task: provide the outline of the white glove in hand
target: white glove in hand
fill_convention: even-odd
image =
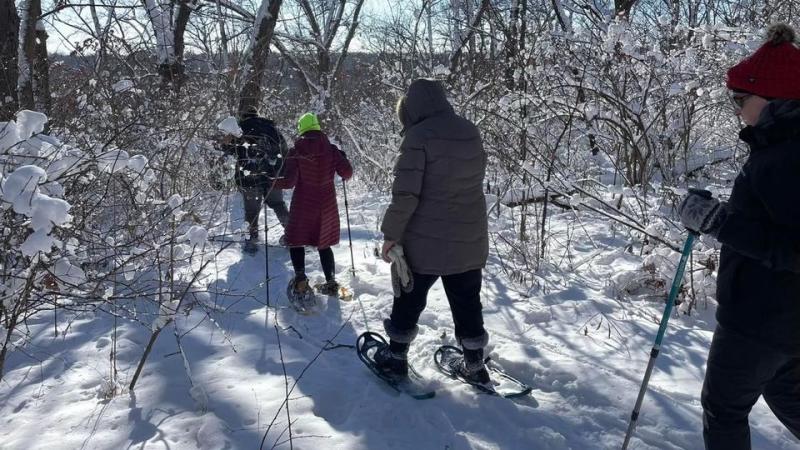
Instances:
[[[391,261],[391,272],[393,291],[395,297],[399,297],[402,292],[410,292],[413,288],[413,277],[404,255],[403,247],[397,243],[388,251],[388,256]]]

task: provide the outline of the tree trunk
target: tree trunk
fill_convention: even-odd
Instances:
[[[51,99],[49,81],[49,63],[47,47],[47,40],[48,36],[43,22],[37,20],[36,30],[34,34],[35,38],[35,47],[33,71],[33,90],[35,109],[49,116],[52,102]],[[39,10],[36,17],[41,16],[41,8]],[[40,0],[37,0],[40,6]]]
[[[498,56],[497,43],[498,39],[495,37],[497,32],[496,24],[494,20],[488,20],[489,28],[489,59],[492,60],[496,59]]]
[[[512,79],[517,72],[519,73],[519,79],[515,80],[516,87],[522,95],[526,95],[528,86],[525,64],[521,55],[525,50],[526,46],[527,28],[526,24],[527,8],[527,0],[522,0],[521,8],[511,12],[514,14],[514,23],[513,27],[516,31],[515,53],[516,57],[511,67],[518,67],[512,74]],[[528,106],[525,102],[520,111],[520,128],[519,143],[521,155],[521,160],[523,164],[527,163],[528,153]],[[525,243],[528,239],[527,224],[527,204],[522,205],[522,214],[520,228],[520,241]],[[524,170],[522,176],[522,181],[523,187],[527,187],[529,182],[528,175],[528,171]]]
[[[473,20],[474,23],[469,23],[468,25],[473,28],[467,31],[471,34],[468,35],[468,46],[470,58],[470,63],[473,62],[477,49],[475,28],[477,28],[478,22]],[[474,6],[471,0],[465,3],[465,7],[464,16],[469,19],[474,17]],[[484,14],[486,10],[490,7],[489,1],[488,0],[480,4],[481,14]]]
[[[33,83],[33,67],[36,53],[35,36],[35,27],[36,19],[40,12],[40,7],[39,0],[22,0],[19,10],[20,14],[20,20],[18,42],[18,70],[17,91],[18,101],[20,109],[35,110]]]
[[[428,36],[429,56],[429,68],[428,66],[429,73],[432,72],[435,65],[435,59],[434,55],[435,53],[433,37],[433,27],[432,23],[433,13],[432,9],[433,5],[433,0],[429,0],[427,3],[427,32]]]
[[[562,29],[566,33],[572,33],[572,25],[568,17],[565,15],[561,1],[562,0],[551,0],[552,2],[555,15]]]
[[[318,92],[312,94],[311,101],[312,103],[311,108],[323,122],[327,121],[328,117],[331,93],[330,88],[333,82],[333,75],[331,67],[331,56],[328,49],[319,49],[317,53],[318,60],[317,63],[317,69],[318,76],[317,85],[323,88]]]
[[[156,41],[156,50],[158,57],[158,72],[164,84],[170,84],[174,90],[179,91],[184,79],[183,52],[184,46],[184,34],[191,11],[188,1],[181,0],[177,2],[177,11],[174,22],[172,16],[174,11],[172,3],[165,0],[143,0],[148,17],[152,25]]]
[[[228,51],[228,40],[225,27],[225,23],[220,4],[220,0],[216,0],[216,5],[218,18],[218,22],[220,38],[221,66],[222,70],[226,71],[226,73],[229,68]]]
[[[451,46],[452,49],[451,54],[451,60],[455,51],[458,51],[461,46],[463,37],[462,34],[462,29],[464,26],[464,21],[462,18],[463,13],[462,0],[450,0],[452,16],[451,21],[452,25]]]
[[[478,29],[485,13],[491,6],[489,0],[481,0],[478,12],[473,18],[472,13],[472,7],[465,8],[465,15],[468,22],[465,26],[467,28],[465,32],[461,31],[462,23],[454,21],[454,27],[458,27],[453,36],[453,48],[449,60],[449,71],[448,82],[452,83],[457,75],[457,69],[465,49],[465,47],[468,51],[468,66],[474,70],[475,68],[473,64],[475,55],[475,42],[474,38],[476,30]],[[472,5],[468,1],[466,5]]]
[[[17,95],[18,63],[17,58],[19,21],[14,0],[0,0],[0,30],[4,30],[0,34],[0,121],[7,121],[12,119],[17,109]]]
[[[513,0],[510,12],[509,21],[509,25],[506,37],[504,51],[506,62],[506,68],[504,76],[507,89],[514,90],[516,83],[514,78],[517,61],[519,57],[518,29],[519,15],[520,9],[519,0]]]
[[[245,81],[240,95],[239,108],[240,117],[247,109],[257,107],[261,97],[262,82],[266,69],[269,51],[282,0],[263,0],[254,26],[253,39],[247,72],[245,76]]]
[[[365,0],[356,0],[349,24],[345,26],[347,33],[345,37],[331,73],[328,78],[329,82],[327,88],[329,93],[328,100],[332,100],[332,96],[349,51],[352,42],[360,22],[360,15]],[[343,27],[341,20],[337,20],[336,22],[331,24],[329,28],[329,38],[326,44],[329,54],[331,46],[333,43],[332,37],[335,36],[339,27]],[[336,122],[329,122],[329,126],[334,125],[338,128],[338,121],[342,119],[335,114],[330,114]],[[342,14],[346,5],[342,2],[341,7]],[[329,106],[325,105],[327,111]],[[338,108],[333,108],[335,112]]]
[[[50,103],[49,78],[49,67],[46,43],[47,35],[42,22],[38,20],[41,15],[41,0],[23,0],[20,6],[20,16],[18,58],[18,71],[17,92],[20,109],[36,110],[48,114]]]
[[[178,9],[174,25],[173,35],[174,49],[174,59],[168,67],[167,77],[166,81],[172,82],[176,91],[179,90],[185,80],[184,52],[185,44],[184,37],[186,29],[192,9],[189,6],[189,1],[178,1]]]
[[[629,20],[631,11],[635,4],[636,4],[637,0],[615,0],[615,16],[624,20]]]
[[[5,362],[8,351],[12,341],[13,336],[18,320],[18,312],[16,308],[12,311],[8,311],[9,322],[6,324],[6,335],[1,348],[0,349],[0,381],[2,381],[5,370]]]
[[[105,34],[103,26],[101,25],[99,15],[97,11],[97,6],[93,1],[89,6],[90,12],[92,19],[92,23],[94,27],[94,36],[97,40],[99,44],[99,47],[96,53],[95,70],[99,73],[105,60],[107,38]]]

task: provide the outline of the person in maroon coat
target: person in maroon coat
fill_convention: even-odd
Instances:
[[[305,271],[305,246],[317,247],[326,282],[320,289],[321,294],[334,295],[338,290],[339,286],[335,279],[335,265],[333,252],[330,247],[339,243],[340,237],[340,225],[334,178],[336,174],[346,180],[352,176],[353,170],[344,153],[328,139],[321,129],[318,118],[313,113],[306,113],[298,120],[298,133],[300,137],[289,152],[285,162],[283,178],[276,180],[276,187],[283,189],[294,188],[286,231],[286,242],[290,249],[290,254],[295,276],[291,283],[292,289],[296,295],[303,295],[310,292]]]

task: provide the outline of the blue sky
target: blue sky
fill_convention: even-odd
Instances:
[[[88,35],[77,32],[70,27],[62,24],[55,24],[55,29],[53,21],[47,20],[48,34],[48,50],[52,53],[70,53],[73,49],[72,43],[86,39]],[[393,2],[394,3],[407,0],[365,0],[364,6],[362,12],[362,17],[372,16],[376,14],[383,14],[389,11]],[[86,25],[74,14],[69,9],[58,13],[61,21],[69,21],[80,26]],[[360,46],[358,42],[358,36],[356,36],[353,45],[353,50],[358,50]],[[84,15],[89,21],[88,11]]]

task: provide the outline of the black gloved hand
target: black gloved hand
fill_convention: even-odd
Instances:
[[[679,213],[682,223],[687,229],[696,233],[710,234],[716,237],[723,222],[726,216],[726,204],[720,202],[712,196],[711,192],[699,189],[689,189],[688,194],[684,198],[679,208]]]

